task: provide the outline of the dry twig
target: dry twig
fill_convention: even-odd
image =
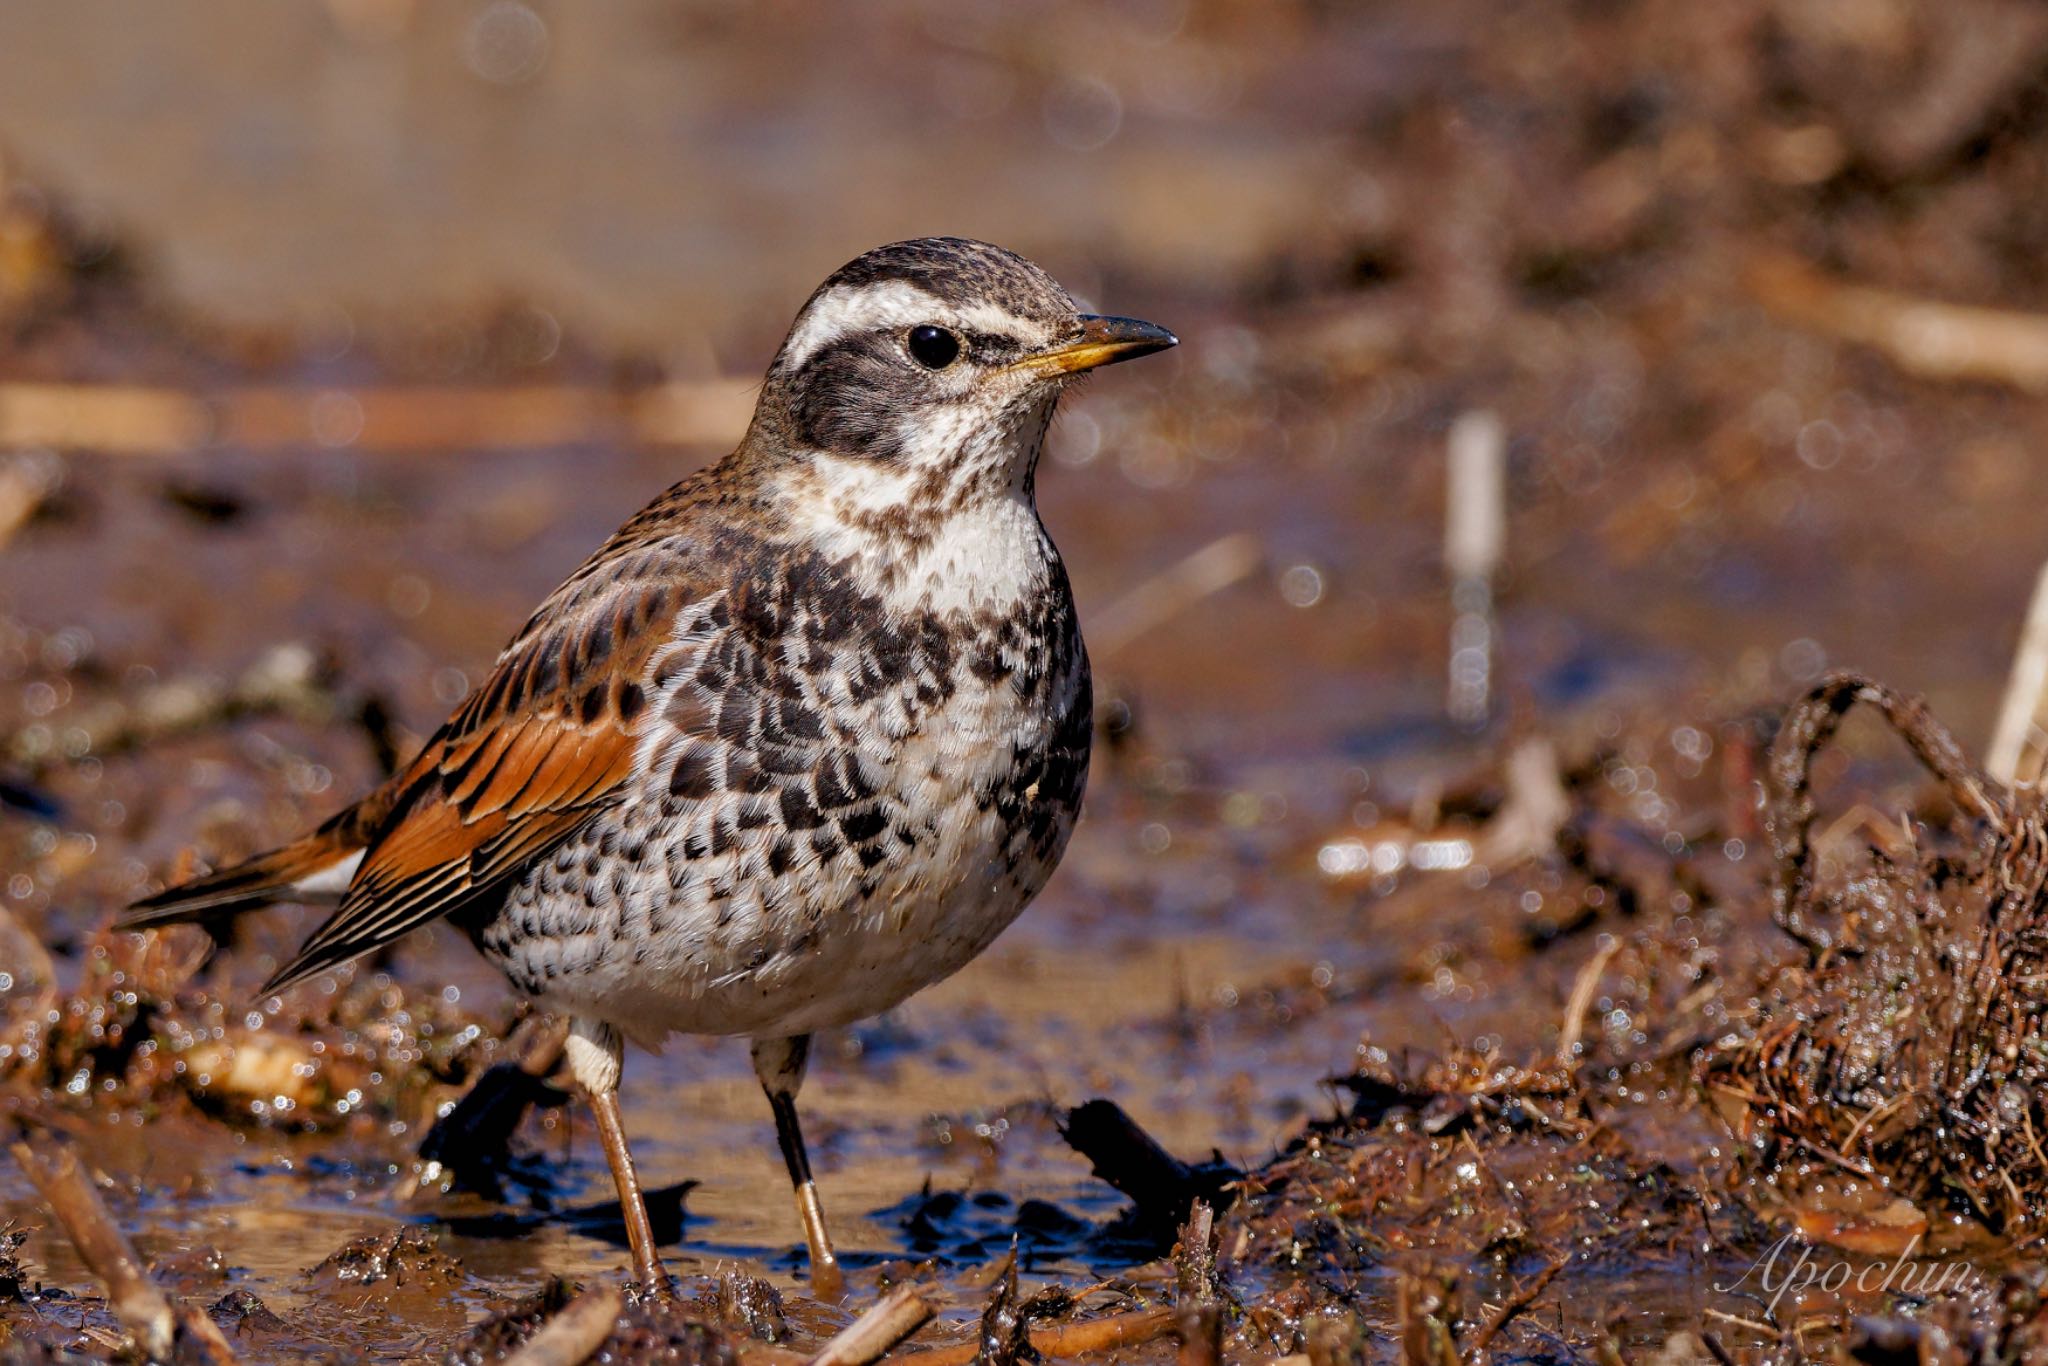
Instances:
[[[1620,940],[1609,938],[1581,970],[1576,980],[1564,1016],[1555,1057],[1559,1066],[1569,1067],[1575,1059],[1582,1036],[1585,1018],[1606,968],[1620,948]]]
[[[149,1277],[138,1253],[116,1223],[75,1152],[67,1142],[53,1136],[37,1140],[41,1153],[24,1140],[11,1144],[11,1154],[71,1240],[85,1266],[105,1287],[109,1309],[142,1352],[153,1358],[169,1358],[180,1339],[193,1345],[202,1357],[219,1362],[233,1362],[234,1354],[217,1326],[201,1312],[176,1306]]]
[[[220,444],[256,448],[336,446],[387,453],[544,447],[623,438],[654,445],[729,443],[743,434],[758,386],[751,380],[728,378],[698,383],[674,382],[627,394],[603,387],[563,385],[487,387],[369,386],[341,391],[256,385],[210,394],[142,385],[26,382],[0,383],[0,446],[86,449],[131,456],[172,456]]]
[[[613,1287],[598,1287],[584,1291],[545,1323],[531,1339],[505,1362],[505,1366],[579,1366],[597,1352],[613,1331],[624,1303],[621,1293]]]
[[[1561,1258],[1550,1263],[1520,1286],[1490,1314],[1464,1354],[1468,1360],[1475,1360],[1511,1320],[1533,1303],[1563,1268],[1565,1261]]]
[[[2044,566],[2035,588],[1985,764],[1987,774],[2007,786],[2038,781],[2042,774],[2044,758],[2048,758],[2048,566]]]
[[[1134,1311],[1076,1323],[1033,1328],[1029,1335],[1032,1348],[1048,1358],[1070,1358],[1126,1348],[1155,1340],[1174,1329],[1178,1312],[1168,1306]],[[969,1342],[905,1353],[899,1360],[903,1366],[968,1366],[977,1359],[979,1343]]]
[[[1766,308],[1789,323],[1880,351],[1905,370],[1926,379],[1988,381],[2035,393],[2048,392],[2048,316],[1934,302],[1886,290],[1837,282],[1789,256],[1767,256],[1754,261],[1747,272],[1747,288]]]
[[[811,1366],[870,1366],[914,1333],[932,1318],[934,1310],[914,1286],[901,1286],[886,1296],[828,1342],[811,1361]]]
[[[1218,538],[1150,577],[1117,598],[1089,624],[1090,652],[1098,659],[1107,659],[1134,639],[1207,598],[1239,582],[1255,572],[1264,559],[1260,538],[1240,531]]]

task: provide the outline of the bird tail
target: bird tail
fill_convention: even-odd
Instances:
[[[278,901],[295,901],[313,904],[335,902],[344,894],[389,804],[382,789],[341,812],[298,841],[137,900],[117,921],[117,929],[145,929],[226,917]]]

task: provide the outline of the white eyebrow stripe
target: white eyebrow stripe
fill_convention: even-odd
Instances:
[[[1044,327],[992,304],[949,305],[936,296],[905,280],[886,280],[862,286],[838,286],[819,297],[805,313],[782,348],[785,368],[792,372],[827,345],[846,335],[877,330],[907,329],[926,322],[975,331],[1046,340]]]

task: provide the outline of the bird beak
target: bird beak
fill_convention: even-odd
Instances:
[[[1048,377],[1078,373],[1174,347],[1179,343],[1174,334],[1151,323],[1124,317],[1081,315],[1082,336],[1076,341],[1028,358],[1019,365]]]

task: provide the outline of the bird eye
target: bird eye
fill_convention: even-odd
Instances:
[[[915,327],[909,332],[906,343],[909,354],[920,364],[932,370],[944,369],[960,355],[961,343],[955,334],[941,327],[926,324]]]

